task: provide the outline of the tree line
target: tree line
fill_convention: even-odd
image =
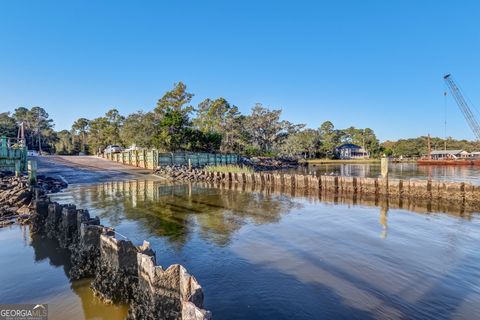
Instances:
[[[372,129],[368,128],[362,129],[351,127],[344,129],[336,129],[331,121],[324,121],[317,129],[305,128],[305,124],[294,124],[281,118],[281,109],[269,109],[261,104],[254,105],[249,114],[242,114],[237,107],[223,98],[205,99],[195,107],[191,105],[193,94],[188,91],[185,83],[179,82],[159,99],[152,111],[140,111],[126,115],[121,115],[117,109],[108,110],[104,116],[92,119],[81,118],[76,120],[70,130],[55,131],[53,121],[42,107],[26,108],[22,107],[15,109],[13,113],[0,113],[0,135],[16,136],[19,124],[23,123],[28,148],[58,154],[96,154],[103,151],[108,145],[135,146],[146,148],[155,148],[165,152],[179,151],[229,152],[253,156],[270,156],[316,158],[335,158],[335,148],[344,143],[352,143],[365,147],[374,158],[384,154],[395,156],[416,156],[426,153],[426,137],[380,143]],[[477,147],[468,142],[450,139],[449,145],[469,150]],[[433,138],[433,145],[442,144],[437,138]]]
[[[382,143],[382,146],[386,155],[396,157],[417,158],[428,154],[428,136],[421,136],[421,137],[406,139],[402,139],[395,141],[386,141]],[[430,145],[432,150],[464,150],[470,152],[480,150],[480,141],[457,140],[450,137],[448,138],[430,137]]]

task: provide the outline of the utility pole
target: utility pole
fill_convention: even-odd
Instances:
[[[42,154],[41,141],[40,123],[40,109],[38,109],[37,122],[37,129],[38,139],[39,155],[41,155]]]
[[[428,134],[428,138],[427,142],[428,146],[428,159],[431,160],[431,143],[430,134]]]

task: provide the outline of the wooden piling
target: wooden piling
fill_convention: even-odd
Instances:
[[[36,185],[37,181],[37,164],[36,160],[28,160],[27,169],[28,167],[28,175],[29,181],[31,185]]]

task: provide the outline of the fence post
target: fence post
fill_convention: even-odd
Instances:
[[[7,138],[6,136],[2,136],[1,139],[1,151],[0,156],[5,157],[7,156],[8,149],[7,144]]]
[[[21,160],[15,160],[15,176],[18,177],[20,176],[21,170]]]
[[[31,185],[36,185],[37,181],[37,164],[36,160],[28,160],[28,174],[29,180]]]
[[[386,157],[382,157],[381,160],[381,174],[385,181],[385,191],[384,189],[385,194],[388,194],[389,188],[389,182],[388,171],[389,159]]]
[[[144,158],[143,164],[143,168],[148,168],[147,161],[147,150],[144,149],[143,152],[143,160]]]
[[[151,156],[150,159],[151,164],[150,162],[151,167],[152,171],[155,167],[154,164],[154,157],[155,159],[154,154],[154,150],[151,150],[150,155]]]

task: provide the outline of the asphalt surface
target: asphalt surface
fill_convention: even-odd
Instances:
[[[65,180],[68,184],[85,184],[117,180],[142,179],[158,179],[153,175],[151,170],[133,167],[111,161],[93,156],[39,156],[31,158],[37,160],[38,169],[37,174],[49,176]]]

